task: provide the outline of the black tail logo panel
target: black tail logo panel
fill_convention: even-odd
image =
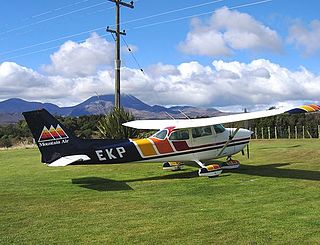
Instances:
[[[128,139],[121,140],[97,139],[81,139],[77,137],[65,127],[54,117],[50,113],[44,109],[40,110],[25,112],[23,114],[37,144],[42,156],[42,162],[46,163],[50,163],[62,157],[66,156],[84,154],[89,156],[92,160],[84,163],[118,163],[125,162],[140,161],[142,158],[134,144]]]

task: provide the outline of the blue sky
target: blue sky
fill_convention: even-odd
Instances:
[[[290,1],[279,0],[265,1],[243,0],[200,1],[184,0],[168,1],[141,0],[134,1],[135,9],[121,8],[121,28],[126,30],[128,34],[124,38],[131,47],[137,60],[145,71],[145,75],[141,73],[133,58],[123,49],[122,57],[123,63],[123,92],[132,94],[148,103],[165,105],[186,104],[209,107],[260,107],[278,104],[296,104],[319,100],[320,91],[316,88],[320,81],[319,63],[320,47],[320,17],[318,12],[320,3],[316,1]],[[113,39],[105,30],[106,26],[114,26],[114,4],[108,0],[30,1],[11,0],[3,2],[0,13],[0,100],[16,97],[31,100],[56,103],[60,105],[71,105],[98,93],[113,93]],[[59,86],[63,91],[59,95],[55,92]]]

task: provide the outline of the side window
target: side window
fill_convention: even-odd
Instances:
[[[195,138],[206,136],[208,136],[212,135],[212,131],[210,126],[208,126],[204,127],[192,128],[192,137]]]
[[[173,131],[170,136],[169,139],[172,140],[188,140],[189,138],[189,134],[188,130],[176,130],[178,131]]]
[[[214,129],[217,134],[220,133],[224,132],[225,131],[225,127],[224,129],[223,125],[219,124],[215,125],[213,125]]]
[[[163,130],[161,131],[160,131],[151,136],[152,137],[160,139],[165,139],[165,138],[167,135],[167,130]]]

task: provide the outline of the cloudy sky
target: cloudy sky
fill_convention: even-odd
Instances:
[[[121,8],[121,29],[125,29],[127,34],[122,41],[122,57],[121,92],[134,95],[148,104],[175,105],[190,105],[208,107],[216,107],[228,110],[247,108],[257,109],[274,105],[297,105],[303,103],[318,102],[320,97],[320,30],[319,1],[314,0],[302,1],[266,0],[262,1],[248,0],[177,0],[173,1],[135,0],[135,9]],[[69,0],[53,1],[27,0],[23,1],[11,0],[2,3],[0,13],[0,101],[15,97],[33,101],[52,102],[62,106],[72,105],[97,94],[109,94],[114,92],[114,44],[113,37],[104,31],[107,25],[114,29],[114,4],[106,0]],[[131,53],[127,51],[126,42],[130,47]],[[139,70],[142,66],[144,73]]]

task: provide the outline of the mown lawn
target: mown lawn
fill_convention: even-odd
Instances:
[[[50,168],[40,163],[40,156],[37,149],[0,150],[0,244],[189,244],[320,244],[320,139],[305,140],[251,141],[251,156],[249,160],[239,154],[236,158],[242,162],[241,169],[234,171],[225,171],[220,177],[211,179],[197,176],[197,168],[188,166],[182,172],[164,172],[161,167],[161,163],[82,166],[70,166],[62,168]]]

